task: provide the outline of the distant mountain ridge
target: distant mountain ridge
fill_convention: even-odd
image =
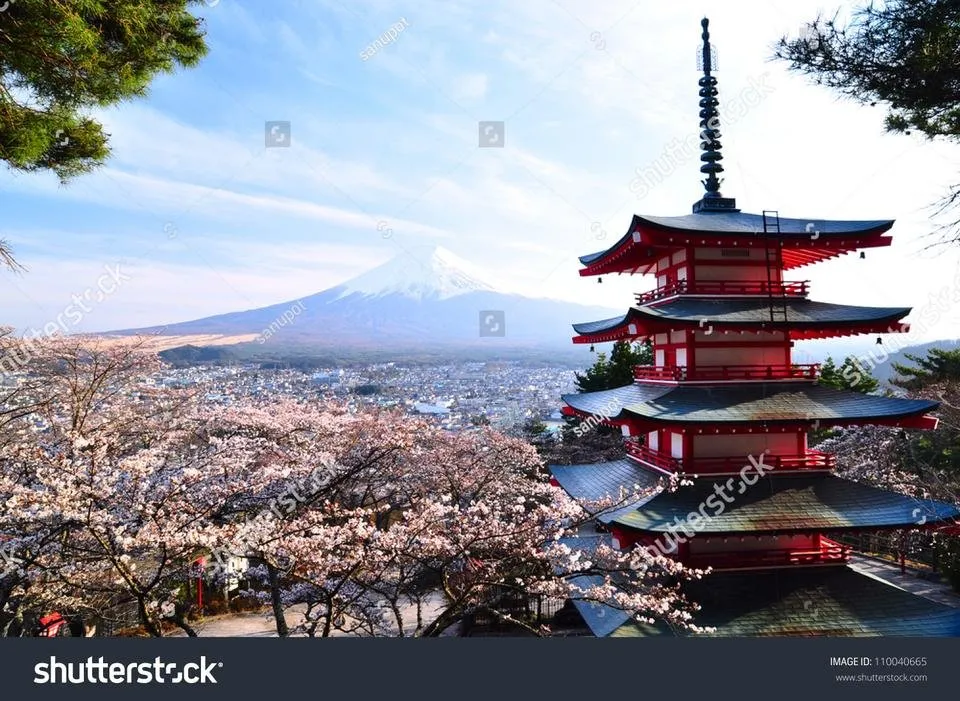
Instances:
[[[960,339],[945,339],[921,343],[902,347],[900,343],[905,342],[906,338],[895,338],[895,344],[888,339],[881,344],[877,344],[868,337],[857,339],[842,339],[836,342],[826,341],[803,341],[798,344],[793,356],[795,362],[812,362],[821,363],[830,356],[838,366],[848,357],[856,358],[872,376],[886,386],[895,375],[894,364],[912,366],[912,362],[906,358],[907,354],[923,357],[933,348],[952,350],[960,346]]]
[[[887,383],[896,375],[893,365],[898,364],[906,366],[916,365],[906,357],[907,354],[918,357],[925,357],[930,350],[936,348],[946,350],[953,350],[960,346],[960,340],[940,340],[917,345],[905,347],[895,352],[890,353],[886,362],[877,363],[871,373],[874,377],[882,382]]]
[[[583,353],[582,347],[573,347],[571,323],[608,318],[623,311],[497,291],[472,265],[440,246],[427,251],[404,253],[344,283],[303,298],[251,310],[239,311],[164,326],[122,330],[115,334],[150,333],[160,335],[213,334],[260,334],[257,343],[265,349],[285,347],[393,352],[402,351],[457,349],[484,350],[493,354],[508,349]]]

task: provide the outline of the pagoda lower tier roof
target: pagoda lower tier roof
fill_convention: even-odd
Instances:
[[[617,498],[623,489],[627,494],[635,490],[656,487],[663,479],[663,475],[645,468],[636,461],[628,458],[581,465],[549,465],[548,469],[560,486],[572,497],[590,509],[589,502],[597,502],[608,497]]]
[[[906,527],[949,521],[960,517],[960,509],[947,503],[915,498],[826,474],[806,475],[760,475],[744,458],[745,476],[723,479],[696,479],[693,484],[668,491],[660,484],[660,477],[630,459],[583,465],[549,466],[554,479],[572,497],[588,508],[606,497],[616,500],[637,491],[649,492],[638,501],[624,506],[618,504],[596,515],[599,521],[649,533],[684,533],[683,526],[692,514],[699,514],[697,521],[689,524],[687,535],[750,535]]]
[[[840,637],[920,636],[925,637],[960,637],[960,610],[911,593],[845,565],[803,569],[783,569],[766,572],[716,572],[685,584],[686,596],[703,607],[692,619],[698,625],[715,629],[708,637],[815,636]],[[594,602],[573,601],[587,625],[596,637],[644,637],[676,634],[665,625],[638,624],[629,615],[614,607]]]
[[[767,218],[766,231],[763,215],[730,211],[726,212],[704,212],[672,217],[634,216],[626,234],[608,249],[579,257],[584,267],[579,274],[583,276],[623,272],[649,272],[650,266],[667,252],[688,246],[741,247],[781,247],[784,269],[791,269],[837,256],[862,248],[890,245],[891,237],[882,235],[892,227],[893,220],[840,221],[816,219]]]
[[[848,390],[832,389],[813,382],[783,382],[705,385],[670,385],[638,382],[615,389],[562,395],[562,399],[576,414],[597,416],[614,423],[637,422],[654,426],[665,423],[691,425],[741,424],[750,425],[779,424],[803,424],[842,425],[864,423],[888,423],[922,416],[938,407],[938,402],[870,395]]]
[[[678,297],[665,301],[631,308],[623,315],[598,321],[574,324],[573,328],[578,335],[573,339],[575,343],[594,343],[649,336],[659,332],[684,329],[719,331],[787,330],[791,338],[820,338],[847,334],[901,332],[908,328],[899,321],[910,313],[910,307],[860,307],[812,301],[801,298],[731,298],[727,299]]]

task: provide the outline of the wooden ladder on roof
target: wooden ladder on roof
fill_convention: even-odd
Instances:
[[[782,283],[782,275],[783,267],[781,229],[778,210],[764,210],[762,214],[767,278],[767,286],[770,321],[774,323],[786,323],[788,319],[785,287]]]

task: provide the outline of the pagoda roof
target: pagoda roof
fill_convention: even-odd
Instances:
[[[910,313],[911,307],[863,307],[812,301],[801,298],[733,298],[725,299],[709,298],[677,297],[645,305],[632,307],[623,315],[597,321],[574,324],[573,329],[579,334],[573,339],[575,343],[592,343],[647,336],[660,332],[684,328],[699,329],[716,328],[722,330],[787,330],[792,338],[816,338],[863,333],[903,332],[909,328],[898,321]],[[771,308],[786,310],[785,320],[771,320]]]
[[[870,395],[848,390],[838,390],[813,383],[792,381],[764,383],[708,385],[672,385],[635,383],[610,390],[562,395],[562,400],[577,413],[601,416],[608,420],[621,421],[636,419],[651,423],[706,424],[820,423],[830,425],[879,422],[920,416],[939,407],[938,402]]]
[[[689,598],[703,607],[694,617],[695,624],[716,629],[709,637],[808,636],[865,637],[890,636],[960,637],[960,610],[911,593],[847,566],[806,569],[783,569],[766,572],[714,573],[687,583],[684,590]],[[670,628],[636,623],[629,615],[612,606],[575,600],[574,604],[590,629],[598,637],[643,637],[675,634]]]
[[[596,601],[573,598],[573,602],[595,636],[606,637],[631,620],[630,616],[621,610]],[[561,538],[560,543],[586,556],[587,560],[592,560],[598,547],[603,546],[615,548],[610,534],[601,533],[599,534],[579,535],[575,537]],[[569,578],[572,583],[584,589],[604,584],[604,576],[597,574],[582,574]],[[614,572],[609,575],[611,581],[622,589],[626,583],[626,573]]]
[[[925,524],[960,518],[960,509],[947,503],[918,499],[826,474],[757,476],[754,468],[749,468],[756,478],[754,485],[737,484],[737,479],[701,479],[672,491],[660,490],[633,503],[597,515],[599,521],[651,533],[675,533],[691,513],[706,513],[695,532],[699,534],[769,534],[791,532],[834,531],[849,529],[877,529],[915,526],[922,519]],[[620,488],[656,486],[659,476],[635,463],[633,468],[623,465],[629,459],[610,462],[571,466],[549,466],[554,478],[575,500],[588,502],[618,496]],[[721,494],[728,494],[733,502],[721,501]],[[750,465],[744,457],[744,466]]]
[[[692,245],[731,247],[782,247],[784,269],[792,269],[864,248],[890,245],[892,237],[882,235],[894,225],[894,220],[859,220],[855,221],[787,218],[767,218],[768,226],[764,233],[764,215],[733,211],[708,211],[678,216],[646,216],[634,215],[627,233],[609,248],[579,257],[585,267],[579,272],[583,276],[620,272],[643,272],[669,251]],[[779,222],[779,231],[770,231],[771,222]]]
[[[619,460],[583,465],[550,465],[549,469],[555,480],[569,495],[589,509],[591,502],[598,502],[606,498],[619,499],[621,494],[629,495],[635,491],[654,487],[664,479],[662,475],[644,467],[632,459],[625,458]],[[621,510],[632,511],[637,504],[631,504],[625,507],[619,506],[610,513],[615,513]]]

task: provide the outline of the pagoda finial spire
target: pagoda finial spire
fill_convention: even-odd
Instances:
[[[703,45],[698,62],[703,74],[699,81],[701,144],[702,153],[700,159],[703,164],[699,171],[707,176],[702,182],[705,188],[705,193],[702,199],[694,205],[694,212],[707,211],[728,211],[736,209],[735,200],[723,197],[720,192],[721,179],[717,175],[723,172],[719,125],[717,80],[711,73],[716,69],[715,60],[716,54],[710,42],[709,19],[705,17],[701,20]]]

